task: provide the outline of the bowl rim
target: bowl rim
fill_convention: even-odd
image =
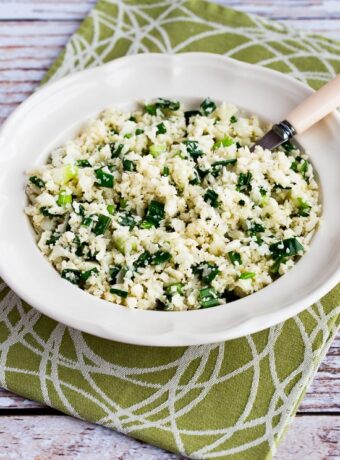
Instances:
[[[93,324],[49,308],[47,303],[37,301],[34,296],[22,288],[13,275],[7,271],[0,258],[0,276],[23,300],[51,318],[83,331],[106,338],[139,345],[174,346],[182,346],[209,343],[236,338],[265,329],[289,318],[300,312],[318,300],[337,284],[340,278],[340,265],[324,283],[311,291],[298,302],[284,305],[281,309],[253,317],[243,318],[242,322],[231,329],[208,333],[203,335],[181,329],[177,330],[172,327],[167,331],[144,336],[128,335],[124,332],[108,330],[104,327],[93,327]],[[171,67],[195,60],[202,60],[207,63],[218,63],[226,65],[233,71],[252,71],[264,78],[273,77],[284,84],[294,85],[305,96],[313,93],[312,89],[290,76],[271,69],[235,60],[225,56],[210,53],[192,52],[173,55],[155,53],[134,55],[122,57],[98,67],[87,69],[46,84],[20,105],[3,124],[0,130],[0,144],[2,138],[15,127],[17,120],[30,110],[47,96],[72,86],[81,80],[88,79],[105,72],[110,72],[126,66],[143,63],[161,62],[165,65]],[[169,315],[181,316],[186,322],[194,317],[205,319],[208,313],[225,307],[221,305],[212,309],[174,312],[163,312],[146,310],[129,310],[128,315],[134,316],[133,320],[138,321],[142,314],[145,318],[150,317]],[[267,287],[235,303],[239,304],[264,292]],[[335,111],[331,116],[340,128],[340,116]],[[71,287],[79,292],[79,300],[90,295],[81,291],[78,287]],[[117,305],[101,299],[96,299],[106,304]],[[270,285],[274,286],[279,280]],[[117,306],[121,309],[126,307]]]

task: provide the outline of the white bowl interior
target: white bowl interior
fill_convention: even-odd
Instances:
[[[169,313],[165,312],[129,310],[89,295],[62,279],[38,250],[32,232],[31,226],[23,211],[27,200],[24,192],[25,172],[35,165],[44,163],[52,148],[71,138],[86,120],[96,115],[107,106],[118,106],[127,108],[141,100],[163,97],[179,99],[188,107],[194,107],[207,96],[218,101],[228,101],[268,122],[280,121],[290,109],[309,94],[310,90],[301,84],[279,73],[234,61],[224,57],[202,53],[189,53],[175,56],[157,55],[140,55],[121,59],[92,70],[85,71],[44,87],[19,107],[3,126],[0,137],[0,273],[7,283],[26,301],[44,313],[66,324],[103,337],[137,344],[169,346],[214,342],[237,337],[263,329],[294,315],[326,293],[339,280],[340,250],[340,222],[338,200],[340,193],[340,182],[337,177],[340,170],[340,157],[338,149],[340,138],[340,121],[333,113],[297,139],[300,145],[309,155],[318,175],[322,190],[323,204],[322,225],[313,240],[309,251],[290,272],[271,285],[253,295],[228,305],[205,310]]]

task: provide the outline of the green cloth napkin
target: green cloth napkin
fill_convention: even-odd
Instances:
[[[216,459],[261,460],[271,458],[333,338],[339,323],[339,286],[320,301],[296,317],[260,333],[224,343],[183,348],[151,348],[121,344],[97,338],[57,323],[42,315],[19,299],[0,281],[0,385],[29,398],[43,402],[68,414],[104,425],[169,450],[198,459]],[[281,25],[203,1],[167,0],[101,0],[82,24],[45,78],[55,80],[72,72],[100,64],[126,54],[145,52],[163,52],[206,51],[219,53],[286,72],[316,88],[340,70],[340,44],[324,38],[291,31]]]

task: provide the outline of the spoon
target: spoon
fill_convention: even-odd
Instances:
[[[274,124],[270,131],[268,132],[252,146],[251,151],[258,145],[266,149],[272,150],[290,139],[297,134],[301,134],[338,107],[340,106],[340,73],[320,89],[312,94],[289,113],[284,120],[277,124]]]

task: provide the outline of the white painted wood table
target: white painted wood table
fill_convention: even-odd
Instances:
[[[68,459],[133,460],[179,460],[178,456],[165,452],[104,428],[70,418],[50,409],[0,389],[0,460],[15,459],[54,459],[62,456]],[[93,4],[95,0],[0,0],[0,124],[18,104],[30,94]],[[313,460],[340,459],[340,339],[338,338],[325,358],[313,383],[301,404],[295,421],[276,456],[276,460],[298,460],[307,458]],[[280,20],[291,26],[320,33],[340,40],[340,0],[217,0],[229,6]]]

